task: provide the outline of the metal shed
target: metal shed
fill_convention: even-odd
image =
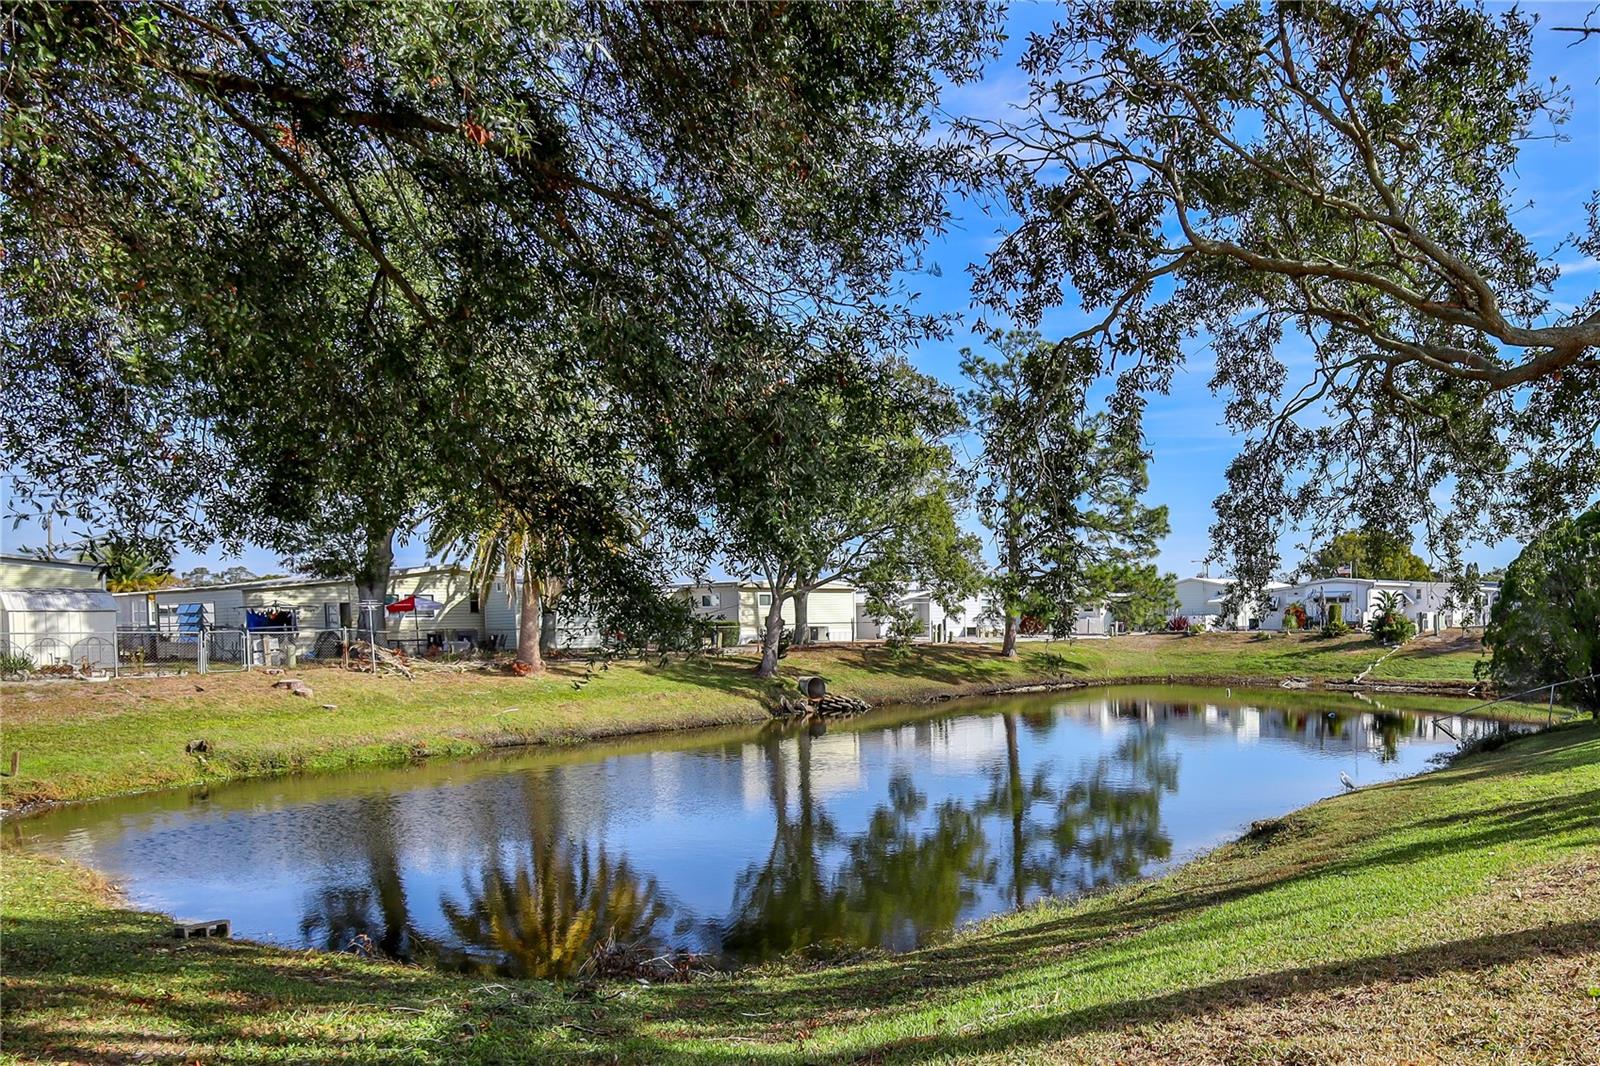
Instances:
[[[116,636],[117,606],[110,593],[96,589],[0,587],[0,651],[26,656],[37,667],[87,664],[92,668],[110,669],[116,665]]]

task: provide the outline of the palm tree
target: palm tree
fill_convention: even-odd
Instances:
[[[480,598],[486,599],[489,587],[496,575],[503,577],[508,597],[516,595],[519,615],[515,669],[522,674],[540,674],[544,669],[541,641],[546,606],[561,594],[566,584],[556,563],[562,554],[550,535],[519,512],[508,509],[486,516],[480,528],[456,539],[469,543],[471,578],[480,590]]]
[[[96,563],[108,590],[114,592],[140,591],[159,588],[172,584],[174,580],[171,567],[153,553],[115,534],[102,539],[86,541],[79,552],[79,561]]]

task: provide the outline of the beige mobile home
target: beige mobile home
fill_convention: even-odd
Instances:
[[[119,625],[173,632],[194,627],[237,630],[288,627],[298,631],[363,627],[367,623],[353,583],[347,580],[288,577],[115,594]],[[420,566],[392,570],[386,603],[418,595],[440,603],[440,608],[418,614],[381,612],[386,640],[400,642],[482,643],[485,632],[481,604],[466,571],[454,566]]]

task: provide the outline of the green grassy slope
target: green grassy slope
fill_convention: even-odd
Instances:
[[[582,1060],[703,1063],[816,1062],[1594,1062],[1600,993],[1600,727],[1586,723],[1521,740],[1443,771],[1330,799],[1282,819],[1163,878],[1078,903],[1053,903],[984,924],[937,948],[840,967],[793,965],[685,985],[582,988],[529,981],[493,983],[341,957],[231,943],[165,941],[161,919],[116,909],[88,871],[10,850],[4,852],[4,1054],[9,1061],[159,1058],[256,1062],[482,1062]]]
[[[582,664],[560,664],[544,679],[521,679],[493,671],[430,669],[411,682],[313,667],[298,673],[315,688],[309,700],[270,687],[276,678],[258,673],[116,680],[104,683],[52,682],[4,686],[3,753],[21,752],[21,773],[0,780],[0,800],[7,804],[81,799],[272,772],[398,762],[427,755],[464,754],[510,743],[563,742],[632,733],[763,720],[766,706],[791,681],[761,682],[753,676],[750,656],[732,655],[710,660],[615,664],[586,678]],[[875,702],[924,699],[1038,681],[1128,678],[1299,678],[1347,681],[1388,651],[1359,635],[1336,640],[1282,636],[1260,641],[1247,634],[1210,634],[1194,637],[1148,636],[1068,643],[1027,643],[1017,659],[1003,659],[987,644],[922,647],[895,654],[881,647],[819,649],[793,653],[782,665],[785,676],[820,672],[836,690]],[[1419,679],[1469,681],[1480,651],[1469,643],[1418,643],[1382,661],[1372,680]],[[195,740],[207,741],[202,756],[184,751]]]

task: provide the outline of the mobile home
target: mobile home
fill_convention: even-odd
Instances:
[[[766,585],[757,582],[729,580],[681,586],[677,594],[687,599],[696,615],[710,621],[734,623],[738,626],[738,643],[760,642],[772,601],[772,594]],[[807,597],[807,625],[812,642],[851,641],[857,639],[856,589],[847,582],[834,581],[812,590]],[[784,600],[781,611],[784,628],[792,633],[796,616],[794,598]]]

